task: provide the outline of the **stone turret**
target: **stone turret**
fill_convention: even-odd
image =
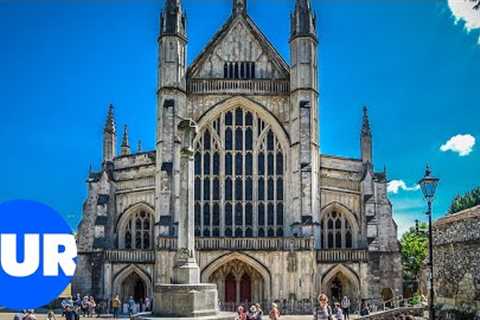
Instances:
[[[129,155],[130,153],[129,137],[128,132],[128,127],[129,126],[125,125],[123,135],[121,147],[121,155],[124,156]]]
[[[110,104],[108,111],[105,125],[104,129],[103,140],[103,161],[104,165],[109,162],[112,162],[116,154],[116,128],[114,116],[114,110],[113,105]]]
[[[318,85],[317,62],[317,41],[314,12],[309,1],[303,0],[297,0],[294,11],[291,16],[291,30],[290,47],[291,55],[290,78],[290,119],[294,119],[290,123],[292,162],[292,181],[295,186],[296,193],[290,211],[298,213],[297,221],[308,218],[317,223],[320,217],[319,165],[320,167],[319,150],[318,105],[319,90]],[[296,222],[289,220],[286,224]]]
[[[246,14],[247,10],[247,0],[233,0],[232,14],[235,16],[243,14]]]
[[[364,164],[372,164],[373,160],[372,143],[372,134],[369,121],[368,112],[368,108],[365,106],[363,109],[363,115],[361,133],[360,137],[361,151],[361,159]]]

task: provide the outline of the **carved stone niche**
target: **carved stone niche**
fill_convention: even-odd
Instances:
[[[182,145],[182,150],[187,151],[192,151],[193,149],[193,141],[197,133],[198,129],[196,122],[191,119],[184,119],[179,123],[178,128],[180,136],[180,140]]]

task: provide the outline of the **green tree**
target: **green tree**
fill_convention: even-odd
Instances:
[[[403,276],[405,285],[410,288],[412,293],[416,292],[418,289],[418,278],[424,262],[428,254],[428,238],[427,233],[428,227],[426,223],[420,223],[417,231],[417,227],[413,227],[403,235],[400,242],[401,244],[401,251],[403,270]]]
[[[480,205],[480,187],[478,187],[463,195],[457,195],[454,199],[451,204],[448,212],[449,214],[453,214],[463,210],[467,209]]]

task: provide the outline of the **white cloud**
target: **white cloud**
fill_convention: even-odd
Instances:
[[[448,5],[451,11],[457,22],[464,21],[466,30],[469,31],[476,29],[480,29],[480,0],[448,0]],[[479,45],[480,43],[480,37],[479,39]]]
[[[387,190],[390,194],[391,193],[397,194],[400,190],[407,191],[416,191],[420,189],[420,186],[418,185],[412,187],[408,187],[406,183],[402,180],[393,180],[388,183]]]
[[[459,154],[459,156],[466,156],[470,154],[473,150],[474,146],[476,142],[476,138],[469,134],[464,135],[457,135],[451,138],[444,144],[439,149],[444,152],[450,151],[455,152]]]

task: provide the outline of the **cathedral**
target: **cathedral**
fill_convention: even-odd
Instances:
[[[290,62],[285,61],[248,14],[247,0],[233,0],[231,15],[191,65],[187,65],[187,23],[181,0],[166,0],[161,16],[158,43],[158,66],[156,147],[153,151],[131,150],[126,126],[121,135],[120,149],[117,153],[117,132],[113,107],[109,107],[103,137],[103,162],[101,170],[89,172],[88,195],[83,207],[83,217],[78,230],[78,264],[72,291],[107,300],[118,294],[124,302],[131,295],[137,301],[153,296],[155,285],[171,283],[177,244],[176,237],[179,213],[184,207],[179,193],[187,189],[193,204],[196,259],[200,268],[202,283],[216,283],[220,302],[224,304],[313,301],[322,291],[335,301],[347,294],[355,305],[362,299],[391,299],[402,294],[402,273],[396,225],[392,216],[392,206],[388,198],[386,172],[374,172],[371,130],[366,107],[359,114],[359,158],[349,158],[322,154],[319,136],[320,86],[318,82],[318,51],[320,44],[314,10],[309,0],[292,0],[290,47]],[[192,157],[192,179],[181,180],[180,154],[182,141],[180,123],[186,119],[192,120],[196,127]]]

